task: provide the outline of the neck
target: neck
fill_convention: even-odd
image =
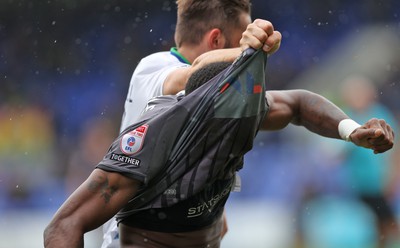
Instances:
[[[183,56],[192,64],[195,59],[199,56],[207,51],[207,50],[201,47],[201,46],[195,45],[197,46],[182,46],[178,48],[178,52]]]

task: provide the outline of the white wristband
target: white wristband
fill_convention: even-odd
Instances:
[[[354,130],[360,127],[361,125],[351,119],[345,119],[341,121],[340,120],[338,127],[338,131],[341,138],[346,141],[351,141],[350,139],[350,135],[352,134]]]

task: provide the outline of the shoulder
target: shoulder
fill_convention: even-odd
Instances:
[[[161,96],[157,96],[150,99],[147,104],[149,106],[164,106],[173,104],[179,101],[180,96],[176,95],[159,95]]]
[[[180,97],[177,95],[160,95],[162,96],[157,96],[152,98],[148,101],[146,106],[142,113],[141,119],[142,118],[149,118],[149,114],[151,116],[155,115],[155,113],[161,113],[166,109],[168,109],[177,102],[178,102]]]
[[[141,59],[140,63],[138,64],[143,64],[158,65],[162,64],[163,65],[172,63],[175,64],[184,64],[181,62],[174,56],[168,51],[161,51],[163,52],[159,52],[151,54]]]
[[[168,71],[183,67],[188,67],[189,65],[184,63],[180,61],[168,51],[162,51],[164,52],[160,52],[154,53],[143,58],[141,60],[137,66],[135,70],[134,74],[139,75],[146,75],[156,73],[168,73]]]

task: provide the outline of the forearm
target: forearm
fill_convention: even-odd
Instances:
[[[195,59],[192,65],[193,72],[200,68],[208,64],[216,62],[234,62],[237,57],[239,57],[242,51],[240,48],[231,48],[229,49],[220,49],[209,51],[201,55]]]
[[[78,228],[71,228],[72,223],[69,224],[62,221],[56,223],[52,223],[45,229],[44,234],[44,247],[49,248],[79,248],[84,247],[84,233]]]
[[[307,91],[297,91],[297,95],[299,104],[296,112],[291,121],[292,124],[299,125],[303,126],[312,132],[327,137],[340,139],[341,138],[338,132],[338,125],[340,121],[344,119],[349,118],[342,110],[330,101],[324,97],[320,95]]]
[[[95,169],[84,183],[80,185],[76,191],[72,194],[60,208],[54,216],[52,220],[44,232],[44,242],[46,248],[58,247],[83,247],[83,234],[92,230],[103,224],[118,212],[136,193],[139,182],[116,173],[106,172],[100,169]]]
[[[163,87],[163,94],[166,95],[175,94],[184,89],[189,78],[194,72],[206,65],[216,62],[233,62],[241,53],[240,48],[233,48],[229,49],[223,49],[213,50],[205,53],[196,58],[191,67],[180,68],[175,70],[169,74],[164,82]]]

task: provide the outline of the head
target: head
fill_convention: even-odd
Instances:
[[[345,79],[342,84],[341,91],[344,100],[346,104],[357,112],[361,112],[366,109],[377,100],[377,91],[376,87],[372,81],[368,78],[363,76],[358,75],[354,75]]]
[[[185,89],[185,94],[187,95],[216,76],[225,69],[233,63],[227,62],[214,62],[216,63],[211,63],[204,66],[199,69],[192,74],[188,80]]]
[[[177,6],[178,10],[177,21],[175,36],[175,41],[178,48],[184,45],[189,46],[197,45],[204,41],[204,37],[207,35],[206,41],[210,50],[224,48],[238,47],[241,36],[247,26],[251,21],[250,15],[251,9],[250,0],[177,0]]]

